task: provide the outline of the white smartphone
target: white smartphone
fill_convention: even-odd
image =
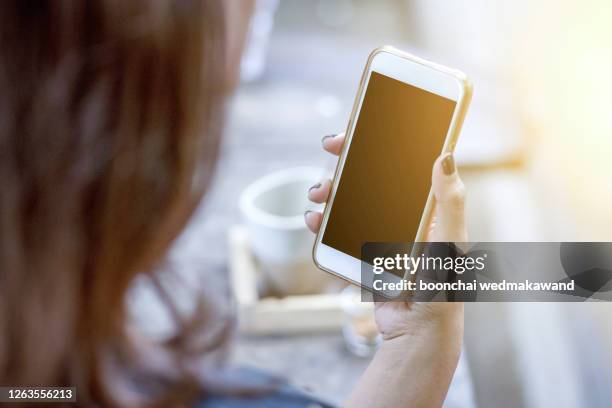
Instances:
[[[453,151],[471,98],[472,90],[471,84],[463,73],[416,57],[386,45],[372,52],[365,68],[346,133],[346,141],[337,166],[331,192],[313,250],[313,260],[319,268],[359,285],[366,284],[361,275],[361,246],[368,242],[423,242],[434,205],[431,190],[431,173],[433,164],[440,153]],[[400,280],[399,276],[386,276],[389,281]]]

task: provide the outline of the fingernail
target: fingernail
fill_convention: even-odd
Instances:
[[[307,220],[310,214],[314,212],[309,210],[305,212],[304,215],[305,222],[307,222]]]
[[[322,138],[322,143],[324,143],[326,139],[333,138],[337,136],[337,134],[329,134],[331,135],[327,135]]]
[[[308,192],[312,191],[312,190],[320,188],[323,185],[320,183],[318,183],[314,185],[309,188]]]
[[[443,171],[445,175],[451,175],[455,173],[456,169],[456,167],[454,157],[452,153],[448,153],[442,162]]]

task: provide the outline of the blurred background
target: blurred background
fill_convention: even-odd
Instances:
[[[301,320],[290,309],[279,318],[274,308],[283,309],[283,303],[266,303],[272,314],[249,312],[262,295],[261,285],[238,294],[231,277],[245,262],[243,245],[244,221],[238,205],[243,189],[259,178],[273,172],[299,166],[315,167],[327,178],[334,172],[335,160],[321,150],[321,137],[345,130],[367,54],[385,43],[466,72],[474,84],[474,99],[458,145],[457,158],[468,192],[469,233],[471,241],[612,241],[612,49],[612,9],[607,1],[522,0],[504,1],[472,0],[258,0],[249,28],[249,37],[242,63],[242,81],[231,102],[222,155],[213,191],[173,250],[172,260],[174,267],[218,295],[220,308],[239,315],[239,328],[228,358],[234,363],[263,369],[286,377],[299,388],[337,403],[343,400],[369,361],[348,351],[340,326],[333,326],[341,314],[336,304],[326,304],[330,297],[308,298],[307,303],[323,321],[329,316],[327,327],[283,330],[283,322]],[[612,407],[612,308],[606,304],[499,304],[467,304],[464,358],[446,406],[545,407]],[[160,330],[164,323],[152,301],[144,295],[138,305],[152,330]],[[326,279],[323,272],[312,270],[313,279]],[[243,322],[258,317],[261,322]]]

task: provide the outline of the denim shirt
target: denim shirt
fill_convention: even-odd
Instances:
[[[302,408],[333,408],[334,406],[326,402],[319,400],[300,391],[293,387],[285,381],[280,381],[272,376],[257,370],[247,369],[240,369],[229,372],[226,376],[230,382],[254,385],[254,386],[267,384],[274,382],[278,384],[272,391],[257,393],[256,395],[247,397],[227,395],[216,395],[214,392],[196,403],[193,408]]]

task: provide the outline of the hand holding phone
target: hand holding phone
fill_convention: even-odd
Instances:
[[[436,202],[433,218],[427,229],[426,238],[431,241],[454,242],[464,242],[468,240],[467,235],[464,211],[465,189],[457,171],[452,154],[444,153],[435,160],[432,171],[432,189]],[[437,328],[436,322],[458,326],[462,326],[463,316],[463,306],[459,303],[430,303],[410,304],[403,302],[376,303],[376,323],[385,340],[395,339],[423,327]],[[308,191],[308,198],[315,203],[325,203],[329,196],[333,180],[323,180]],[[324,150],[338,156],[342,150],[346,139],[344,133],[331,137],[325,137],[322,142]],[[312,232],[317,233],[320,227],[323,215],[321,213],[308,211],[305,215],[306,224]],[[456,339],[449,334],[447,340],[454,344],[460,344],[461,327],[448,333],[458,333]]]
[[[450,148],[444,149],[437,147],[442,153],[422,170],[426,173],[416,175],[420,180],[422,190],[429,194],[430,186],[434,200],[427,200],[432,203],[431,211],[422,233],[423,240],[447,242],[468,242],[464,212],[465,188],[461,180]],[[447,310],[456,310],[459,306],[447,306],[436,304],[422,304],[416,307],[399,302],[390,302],[377,305],[376,316],[380,331],[388,338],[397,336],[418,323],[421,317],[427,316],[433,318],[439,314],[445,315]],[[323,180],[308,191],[308,198],[317,203],[328,203],[334,185],[338,185],[338,180]],[[336,136],[324,136],[322,143],[325,150],[335,155],[346,154],[349,147],[345,145],[347,139],[344,133]],[[395,193],[399,195],[406,194],[411,195],[415,187],[411,182],[415,175],[400,175],[393,188],[403,190]],[[306,223],[312,231],[319,234],[318,245],[321,240],[320,230],[324,214],[309,211],[305,216]],[[365,214],[354,214],[353,224],[356,231],[351,231],[351,225],[344,225],[347,235],[364,230],[360,223],[368,224],[373,221]],[[370,151],[376,151],[376,144],[393,142],[393,135],[384,135],[362,134],[361,137],[377,137],[369,143]],[[448,143],[449,137],[456,141],[456,137],[448,136],[446,132],[437,136]],[[355,283],[346,273],[342,274],[345,270],[333,272]],[[407,231],[406,237],[417,233],[414,221],[412,221],[413,231]],[[407,215],[418,221],[422,218],[420,213]],[[418,313],[418,309],[425,309],[427,313]],[[362,189],[370,188],[366,183]],[[369,216],[376,218],[376,213]],[[358,277],[358,272],[351,275]],[[411,140],[419,140],[417,136]],[[402,184],[402,178],[407,181]]]
[[[441,72],[424,75],[434,82],[420,84],[438,91],[434,95],[422,94],[406,88],[379,76],[391,92],[385,97],[369,98],[365,122],[378,121],[378,128],[356,130],[353,126],[363,118],[359,113],[363,106],[369,81],[375,76],[376,51],[366,67],[359,94],[348,129],[348,141],[344,134],[323,138],[323,148],[333,154],[342,156],[336,171],[335,180],[325,180],[313,187],[308,194],[311,200],[318,203],[328,202],[325,213],[309,212],[305,214],[305,222],[312,231],[318,233],[313,255],[318,266],[354,283],[360,284],[356,246],[366,240],[392,241],[396,239],[408,241],[415,239],[455,242],[467,242],[464,214],[464,187],[459,177],[452,154],[471,93],[471,88],[458,76],[451,75],[440,82],[457,85],[454,106],[443,100],[438,104],[435,96],[444,93],[437,85]],[[411,303],[396,301],[376,304],[376,323],[385,340],[355,389],[344,406],[399,405],[409,399],[414,406],[438,406],[442,404],[459,358],[463,328],[463,305],[459,303]],[[352,205],[350,199],[371,202],[378,211],[390,211],[398,223],[385,226],[376,233],[375,223],[385,219],[375,212],[363,211],[363,206],[357,201],[349,216],[335,219],[337,229],[345,234],[344,240],[326,240],[324,233],[333,211],[334,196],[338,189],[344,189],[340,210]],[[411,134],[404,131],[410,127],[410,115],[422,115],[423,107],[406,111],[407,118],[395,118],[385,107],[397,114],[395,103],[410,100],[411,104],[437,105],[433,112],[442,113],[441,122],[433,123],[417,118],[414,122],[422,124],[422,133]],[[343,186],[340,179],[351,151],[350,140],[356,133],[362,144],[350,160],[355,163],[349,171],[349,182]],[[376,202],[376,195],[370,192],[391,190],[391,195],[401,202],[385,207],[384,199]],[[395,174],[393,180],[374,178],[375,186],[368,185],[367,168],[380,165],[383,171],[371,170],[374,175]],[[404,153],[406,160],[415,159],[412,167],[385,157],[395,153]],[[392,60],[391,72],[401,71],[405,61]],[[402,208],[406,197],[411,197],[416,206]],[[394,126],[385,126],[390,119]],[[328,246],[321,254],[318,249]],[[417,147],[410,152],[409,146]]]

